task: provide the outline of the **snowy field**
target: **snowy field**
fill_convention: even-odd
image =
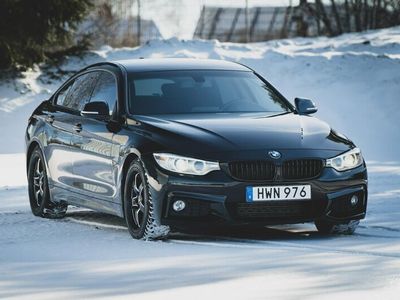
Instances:
[[[0,83],[0,267],[0,298],[37,299],[89,298],[174,299],[339,299],[399,299],[400,291],[400,158],[400,117],[400,27],[360,34],[348,34],[332,39],[325,38],[284,40],[246,45],[205,41],[182,41],[178,40],[154,41],[140,48],[113,49],[106,47],[80,58],[70,58],[59,68],[64,71],[73,71],[95,61],[146,57],[192,57],[224,59],[241,62],[250,66],[270,80],[290,101],[296,96],[308,97],[316,101],[319,108],[318,117],[327,121],[336,129],[352,138],[362,149],[369,168],[369,207],[367,216],[354,236],[339,236],[325,237],[318,234],[312,224],[269,227],[256,232],[243,229],[232,232],[204,233],[196,235],[172,234],[168,241],[148,242],[132,240],[122,220],[112,216],[72,207],[64,220],[49,220],[32,217],[29,209],[24,168],[24,145],[23,138],[26,121],[33,108],[59,85],[60,81],[48,82],[48,78],[38,69],[26,73],[24,78]]]

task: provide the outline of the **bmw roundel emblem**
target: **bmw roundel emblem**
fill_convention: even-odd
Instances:
[[[281,157],[281,153],[277,151],[273,150],[274,151],[269,151],[268,153],[271,158],[275,159],[279,159]]]

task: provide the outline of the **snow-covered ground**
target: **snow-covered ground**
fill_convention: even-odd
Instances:
[[[77,208],[70,209],[65,219],[55,220],[37,218],[30,214],[26,186],[17,187],[24,182],[24,173],[18,174],[21,180],[1,178],[2,182],[15,183],[16,187],[5,187],[0,184],[0,298],[37,299],[91,298],[96,297],[142,299],[315,299],[398,299],[400,290],[400,163],[370,163],[370,191],[368,216],[354,236],[326,237],[319,235],[312,224],[279,226],[254,231],[244,230],[196,235],[171,234],[170,240],[162,242],[145,242],[131,239],[122,219],[107,215]],[[22,161],[20,156],[0,155],[0,165],[10,171],[16,161]]]
[[[285,95],[291,100],[296,96],[310,97],[316,101],[320,109],[317,116],[327,121],[336,129],[352,138],[362,149],[367,160],[369,169],[369,202],[368,215],[354,236],[323,237],[317,234],[312,224],[270,227],[253,232],[247,230],[191,235],[174,234],[166,242],[144,242],[131,239],[122,220],[96,212],[76,208],[70,209],[64,220],[49,220],[32,217],[29,210],[24,165],[24,132],[26,121],[34,107],[59,85],[60,81],[49,82],[38,69],[27,72],[24,78],[7,82],[0,82],[0,232],[0,298],[54,299],[103,297],[108,298],[159,299],[186,298],[270,299],[285,298],[336,299],[340,297],[360,299],[398,299],[400,292],[400,160],[397,155],[400,151],[400,27],[359,34],[348,34],[332,39],[325,38],[284,40],[246,45],[223,43],[215,41],[183,41],[177,40],[155,41],[136,49],[113,49],[106,47],[80,58],[70,58],[60,68],[65,71],[76,70],[95,61],[147,57],[205,57],[237,61],[248,65],[266,77]]]

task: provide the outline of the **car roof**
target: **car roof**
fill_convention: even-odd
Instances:
[[[223,60],[207,59],[176,58],[159,58],[155,59],[151,58],[145,59],[134,59],[114,61],[110,63],[114,63],[124,67],[128,73],[135,72],[163,71],[188,70],[220,70],[243,71],[251,71],[250,69],[240,64]]]

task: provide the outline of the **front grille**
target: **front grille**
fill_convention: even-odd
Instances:
[[[272,162],[266,161],[245,161],[241,162],[233,162],[229,163],[229,170],[232,177],[239,180],[249,181],[254,180],[258,181],[261,180],[273,180],[275,172],[275,167]]]
[[[284,162],[282,166],[282,178],[292,180],[297,179],[307,179],[311,178],[316,177],[320,174],[323,167],[322,161],[317,159],[303,159],[299,160],[289,160]]]
[[[239,203],[235,204],[236,208],[236,216],[240,219],[263,219],[286,218],[298,218],[305,219],[317,217],[316,216],[318,212],[318,208],[311,200],[303,201],[295,200],[297,201],[269,201],[257,203]]]
[[[260,181],[273,180],[276,172],[276,180],[299,180],[308,179],[316,177],[321,173],[323,166],[322,160],[316,159],[299,159],[297,160],[292,160],[284,161],[281,166],[277,165],[275,166],[272,161],[241,161],[229,163],[229,172],[232,177],[238,180],[245,181]],[[281,172],[277,172],[280,167]]]

